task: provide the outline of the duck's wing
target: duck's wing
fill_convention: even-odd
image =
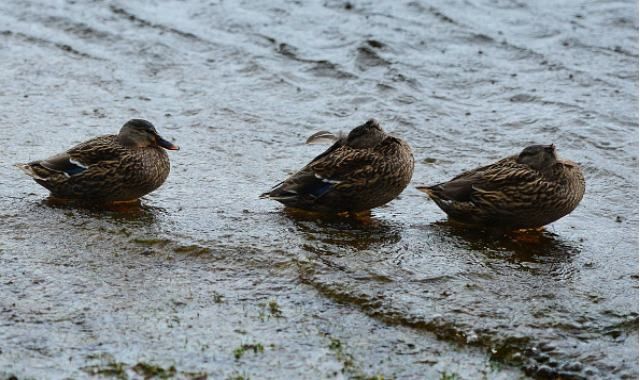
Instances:
[[[66,152],[32,163],[32,166],[36,164],[51,171],[63,173],[69,176],[75,175],[84,172],[88,168],[90,164],[74,158],[67,152]]]
[[[325,182],[338,185],[342,188],[361,185],[367,182],[376,182],[376,176],[375,164],[379,162],[381,158],[380,153],[372,149],[354,149],[347,146],[342,146],[329,155],[313,161],[309,166],[315,177]]]
[[[388,158],[397,156],[397,150],[402,148],[404,142],[390,135],[375,147],[363,149],[357,149],[344,145],[337,147],[332,151],[318,157],[307,166],[316,179],[322,181],[325,193],[332,189],[336,189],[345,192],[356,192],[376,185],[392,172],[396,173],[395,162]]]
[[[260,197],[283,201],[285,200],[298,198],[309,197],[316,199],[324,195],[331,187],[331,183],[325,182],[316,177],[312,171],[305,167],[282,182],[273,187],[270,191],[261,195]]]
[[[45,179],[48,175],[57,174],[63,174],[68,177],[82,173],[94,165],[111,163],[118,160],[122,154],[122,149],[112,143],[114,136],[102,136],[90,140],[76,146],[65,152],[55,155],[43,160],[39,160],[18,166],[29,174],[36,174],[41,179]]]
[[[526,166],[519,164],[509,157],[494,164],[463,173],[450,181],[429,187],[430,195],[435,196],[443,200],[462,202],[484,202],[494,203],[501,200],[506,201],[547,190],[554,185],[547,181],[541,173]]]
[[[261,196],[274,199],[283,199],[295,197],[305,197],[320,198],[332,190],[338,188],[342,190],[347,190],[376,181],[374,166],[379,154],[371,149],[354,149],[346,146],[336,144],[317,157],[301,170],[273,188],[270,192]]]

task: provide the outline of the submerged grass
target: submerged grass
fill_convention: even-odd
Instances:
[[[234,373],[232,374],[225,379],[227,380],[250,380],[250,378],[249,376],[245,374]]]
[[[458,380],[460,379],[458,375],[456,374],[457,373],[444,371],[440,373],[440,380]]]
[[[105,365],[96,365],[88,366],[81,369],[89,375],[95,376],[99,376],[125,380],[129,378],[127,372],[128,365],[122,363],[109,363]]]
[[[173,378],[176,374],[176,368],[173,366],[171,366],[166,369],[156,365],[140,362],[131,368],[135,373],[142,376],[146,379],[152,378],[163,379]]]
[[[172,365],[166,368],[158,365],[143,362],[139,362],[134,365],[130,365],[120,362],[110,362],[105,364],[93,365],[81,368],[81,370],[90,375],[121,380],[127,380],[131,378],[156,379],[171,379],[176,378],[192,380],[204,380],[208,378],[207,372],[180,372]]]
[[[270,314],[275,317],[278,318],[282,317],[283,315],[279,305],[276,300],[271,300],[268,304]]]
[[[250,344],[243,344],[235,349],[234,349],[233,353],[236,360],[238,360],[248,351],[253,351],[255,355],[256,354],[264,352],[264,346],[260,343],[254,343]]]
[[[346,351],[345,345],[338,339],[328,335],[329,341],[328,348],[333,352],[336,359],[342,364],[342,368],[341,372],[349,378],[357,380],[380,380],[391,379],[389,378],[385,378],[384,375],[377,374],[373,375],[367,375],[357,364],[352,354]]]

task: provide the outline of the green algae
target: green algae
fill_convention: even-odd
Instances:
[[[235,359],[238,360],[243,357],[243,355],[247,352],[252,352],[256,354],[264,352],[264,346],[260,343],[253,343],[249,344],[243,344],[233,350],[233,354]]]

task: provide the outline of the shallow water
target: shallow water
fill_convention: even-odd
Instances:
[[[636,4],[629,1],[524,2],[500,0],[370,2],[224,1],[40,1],[7,1],[0,4],[0,134],[4,146],[0,180],[0,377],[37,378],[140,376],[145,363],[182,377],[321,378],[434,378],[456,375],[463,379],[535,377],[598,378],[638,378],[638,24]],[[447,222],[442,212],[412,186],[446,180],[459,172],[514,153],[530,143],[556,143],[560,154],[582,164],[587,181],[586,197],[573,214],[553,224],[530,242],[468,231]],[[278,203],[256,199],[258,195],[326,148],[303,145],[307,136],[319,130],[347,131],[371,117],[412,144],[417,163],[412,185],[395,201],[373,212],[369,221],[324,218],[285,211]],[[131,117],[147,118],[183,150],[169,153],[174,167],[167,183],[131,211],[101,211],[72,208],[46,202],[46,192],[11,165],[48,156],[91,137],[114,132]]]

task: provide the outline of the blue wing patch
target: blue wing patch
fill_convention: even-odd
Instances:
[[[309,189],[309,194],[313,195],[314,197],[319,198],[321,197],[328,192],[332,188],[333,184],[328,182],[319,182],[320,186]]]
[[[79,174],[85,171],[89,167],[76,160],[71,159],[68,156],[60,155],[50,159],[37,162],[38,164],[47,169],[55,171],[61,172],[68,176]]]
[[[69,175],[73,175],[78,174],[83,172],[88,168],[80,166],[79,166],[72,163],[62,170]]]

